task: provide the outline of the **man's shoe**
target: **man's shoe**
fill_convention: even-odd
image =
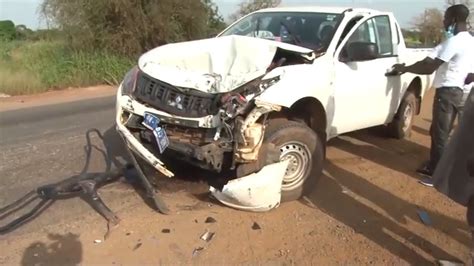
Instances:
[[[431,177],[433,173],[433,171],[426,166],[423,166],[425,167],[416,170],[417,173],[423,176],[427,177]]]
[[[433,181],[432,178],[424,177],[425,178],[421,178],[418,182],[426,186],[430,187],[434,187]]]

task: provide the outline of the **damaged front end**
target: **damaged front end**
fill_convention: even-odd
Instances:
[[[300,48],[293,50],[283,49],[273,42],[236,36],[218,38],[214,41],[207,40],[191,42],[174,46],[166,46],[161,50],[152,51],[140,58],[139,65],[128,73],[117,92],[117,112],[116,119],[117,127],[131,151],[142,158],[165,176],[172,177],[173,173],[164,166],[163,158],[174,158],[210,171],[220,172],[237,169],[235,177],[249,179],[258,178],[256,173],[263,175],[270,175],[267,180],[272,180],[281,186],[281,181],[277,177],[285,172],[284,164],[279,164],[279,149],[264,142],[265,124],[269,113],[281,111],[281,106],[261,101],[258,96],[281,79],[276,68],[293,64],[311,63],[311,51]],[[216,198],[223,198],[224,189]],[[177,49],[187,45],[188,50]],[[249,53],[235,53],[240,47],[240,51]],[[222,57],[226,51],[230,53],[226,57]],[[198,60],[203,60],[205,67]]]

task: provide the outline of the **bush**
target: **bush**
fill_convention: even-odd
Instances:
[[[44,0],[42,7],[42,12],[47,17],[66,34],[70,45],[76,49],[103,49],[129,56],[136,56],[155,47],[163,44],[206,37],[224,27],[223,19],[218,13],[217,8],[211,0],[105,0],[98,1],[94,0],[77,0],[73,1],[53,0]]]
[[[16,35],[16,33],[15,26],[13,22],[9,20],[3,20],[5,21],[0,21],[0,41],[7,41],[14,40]]]
[[[65,43],[60,41],[38,41],[34,42],[26,41],[16,41],[14,42],[6,42],[0,43],[0,92],[12,95],[40,92],[50,89],[57,89],[69,87],[77,87],[108,83],[113,84],[119,83],[124,75],[136,61],[104,51],[100,51],[92,52],[73,50],[67,47]]]

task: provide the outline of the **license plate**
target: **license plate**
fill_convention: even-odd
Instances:
[[[157,142],[159,149],[160,153],[163,153],[165,150],[169,145],[169,140],[166,134],[165,130],[160,127],[158,127],[153,130],[153,133]]]
[[[144,115],[144,119],[142,124],[146,127],[151,130],[153,130],[158,127],[158,125],[160,121],[160,119],[154,115],[149,113],[145,113]]]
[[[160,119],[154,115],[149,113],[145,113],[144,116],[143,125],[149,129],[152,130],[153,134],[155,137],[160,153],[163,153],[169,145],[169,140],[164,129],[160,127],[159,126]]]

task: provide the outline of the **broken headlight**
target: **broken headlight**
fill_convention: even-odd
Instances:
[[[138,72],[138,68],[139,67],[135,66],[128,72],[127,73],[124,78],[121,85],[122,87],[122,95],[131,95],[135,89],[136,85],[137,78]]]

